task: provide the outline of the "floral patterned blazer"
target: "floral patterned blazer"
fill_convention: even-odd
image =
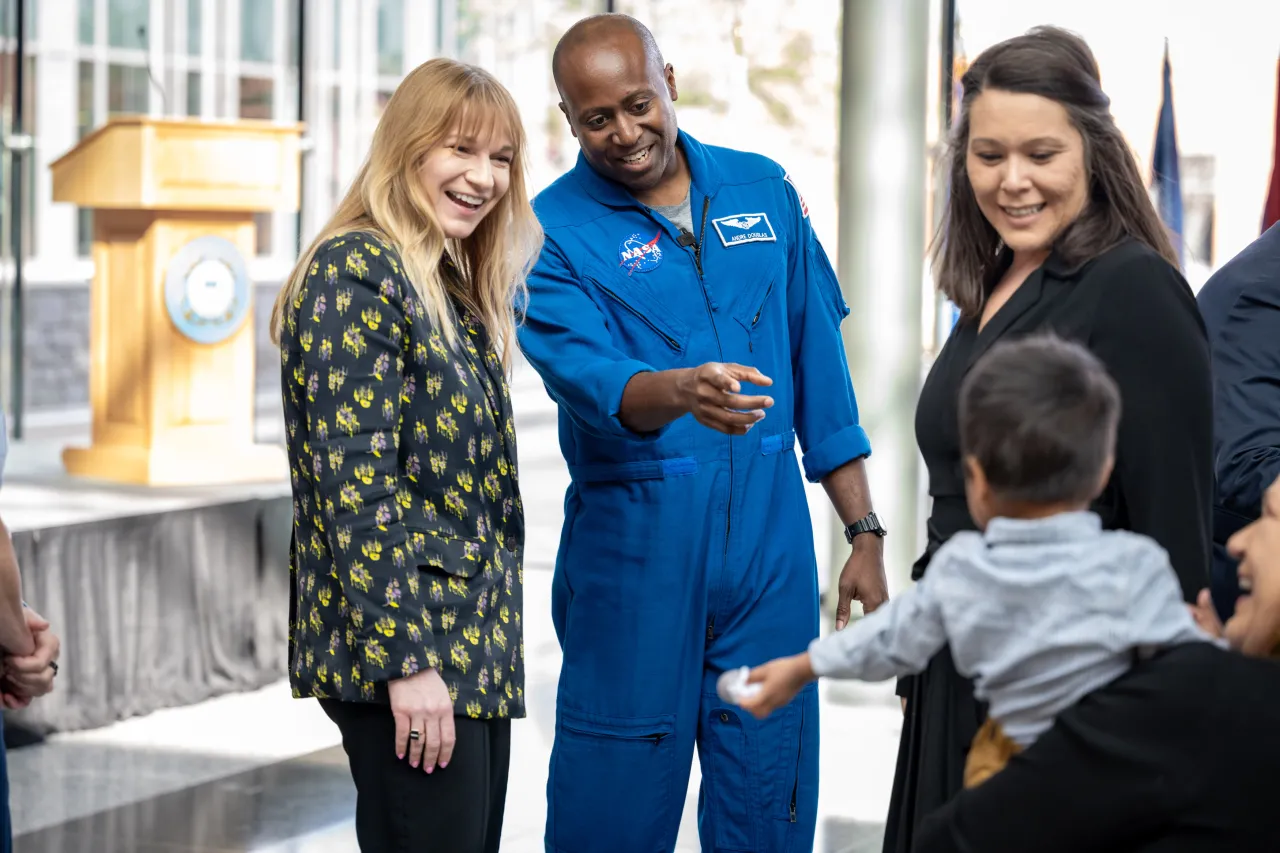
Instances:
[[[294,695],[386,703],[386,682],[429,667],[437,667],[452,694],[456,714],[477,718],[524,717],[522,610],[523,513],[517,481],[516,448],[509,392],[498,357],[482,325],[460,306],[456,306],[456,349],[432,326],[394,250],[369,234],[347,233],[319,247],[302,290],[286,314],[281,343],[284,400],[295,519],[291,549],[290,662]]]

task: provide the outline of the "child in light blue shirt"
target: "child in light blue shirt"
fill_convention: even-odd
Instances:
[[[1190,615],[1166,552],[1150,538],[1125,531],[1106,531],[1089,507],[1110,479],[1120,407],[1119,391],[1099,361],[1083,347],[1053,338],[1040,337],[996,346],[969,372],[960,395],[961,439],[969,510],[981,532],[958,533],[934,554],[924,577],[912,588],[844,630],[813,641],[807,653],[770,662],[752,671],[738,697],[742,706],[760,718],[789,701],[806,682],[821,676],[877,681],[919,672],[948,644],[960,674],[975,679],[975,694],[989,705],[989,722],[974,743],[1013,743],[998,747],[1009,755],[1029,745],[1053,724],[1057,714],[1128,670],[1135,657],[1169,645],[1210,640]],[[974,784],[989,775],[974,768],[987,758],[971,750],[966,784]]]

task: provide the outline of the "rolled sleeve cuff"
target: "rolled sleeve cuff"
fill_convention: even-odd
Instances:
[[[804,455],[803,462],[806,478],[811,482],[817,483],[833,471],[845,464],[861,457],[869,456],[871,452],[870,442],[864,429],[857,424],[841,430],[807,451]]]
[[[626,360],[611,364],[599,379],[600,399],[606,403],[606,409],[600,412],[601,417],[597,419],[597,426],[606,436],[641,441],[652,441],[660,437],[667,431],[668,425],[663,426],[656,430],[643,433],[634,432],[622,422],[620,416],[625,387],[638,373],[657,372],[655,368],[639,360]]]

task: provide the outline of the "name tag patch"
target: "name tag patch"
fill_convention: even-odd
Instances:
[[[766,213],[743,213],[711,220],[723,244],[727,248],[754,242],[776,242],[776,235]]]

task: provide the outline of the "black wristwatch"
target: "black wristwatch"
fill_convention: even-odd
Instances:
[[[882,538],[887,535],[887,531],[883,526],[875,513],[871,512],[862,519],[844,528],[845,538],[851,545],[855,537],[861,534],[870,533]]]

